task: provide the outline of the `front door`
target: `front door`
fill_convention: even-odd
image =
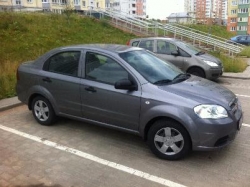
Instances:
[[[164,60],[165,60],[171,63],[177,67],[181,69],[183,69],[184,58],[180,55],[176,55],[170,54],[175,51],[175,52],[179,52],[177,46],[173,44],[170,42],[162,40],[157,40],[157,56]]]
[[[114,85],[116,81],[123,79],[129,79],[130,74],[118,62],[107,56],[98,53],[88,52],[87,51],[85,59],[85,66],[84,70],[85,78],[81,80],[81,89],[82,111],[82,116],[88,119],[104,123],[108,125],[117,126],[123,128],[134,130],[138,130],[139,119],[140,113],[140,107],[141,93],[140,88],[136,91],[121,90],[115,89]]]

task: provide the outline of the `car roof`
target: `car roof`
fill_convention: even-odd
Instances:
[[[152,40],[159,39],[173,41],[177,41],[177,39],[164,37],[148,37],[144,38],[135,38],[131,40],[146,40],[151,39]]]
[[[86,49],[97,50],[109,52],[118,53],[134,50],[143,50],[140,48],[131,46],[115,44],[83,44],[79,45],[76,45],[60,47],[53,50],[67,50],[82,49]]]

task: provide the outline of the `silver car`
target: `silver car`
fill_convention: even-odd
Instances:
[[[179,159],[187,155],[190,150],[214,150],[225,146],[231,142],[235,137],[242,124],[242,109],[237,97],[229,90],[211,81],[182,72],[174,66],[158,58],[152,53],[140,48],[118,45],[94,44],[96,45],[83,45],[58,48],[48,52],[34,61],[26,62],[20,65],[17,71],[17,82],[16,89],[19,100],[27,104],[37,122],[43,125],[50,125],[56,122],[57,117],[61,116],[132,133],[139,135],[147,141],[153,153],[160,158],[172,160]]]
[[[185,72],[205,78],[212,80],[215,80],[223,74],[223,65],[219,59],[200,50],[191,45],[175,39],[169,38],[154,37],[150,38],[139,38],[130,40],[127,44],[133,46],[137,46],[148,50],[153,52],[160,58],[169,62],[170,62]]]

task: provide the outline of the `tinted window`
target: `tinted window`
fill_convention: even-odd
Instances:
[[[174,66],[158,58],[154,55],[146,51],[140,50],[137,51],[131,51],[119,54],[121,58],[122,58],[131,66],[138,72],[147,80],[152,83],[156,83],[157,81],[164,80],[172,80],[178,75],[182,72]]]
[[[90,52],[86,54],[85,71],[86,79],[93,80],[100,82],[101,82],[114,85],[115,82],[122,79],[128,79],[128,72],[120,65],[115,61],[112,59],[103,55],[95,53],[90,53]]]
[[[142,48],[146,49],[150,51],[153,51],[153,42],[155,41],[151,40],[142,40],[139,45],[140,48]]]
[[[171,52],[178,50],[177,49],[175,45],[169,42],[163,41],[157,41],[157,53],[164,54],[165,54],[171,55]]]
[[[132,43],[132,46],[138,46],[139,41],[136,41]]]
[[[178,49],[180,56],[185,57],[191,57],[188,53],[183,50],[179,48]]]
[[[78,68],[78,64],[80,57],[80,51],[72,51],[68,52],[64,52],[54,55],[47,60],[45,64],[45,68],[44,69],[48,71],[57,73],[62,74],[73,76],[77,76]]]

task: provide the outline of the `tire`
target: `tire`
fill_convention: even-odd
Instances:
[[[53,108],[49,101],[45,98],[41,96],[37,96],[39,97],[35,97],[32,102],[32,111],[33,115],[37,122],[41,124],[42,125],[48,126],[54,124],[57,118],[56,116]]]
[[[184,157],[188,154],[191,149],[191,141],[188,133],[185,128],[178,123],[174,121],[170,120],[157,120],[151,127],[148,132],[148,136],[147,138],[148,144],[152,152],[158,157],[162,159],[171,160],[176,160],[180,159]]]
[[[202,69],[197,67],[192,67],[194,68],[191,68],[186,72],[191,74],[194,75],[198,76],[204,78],[205,78],[205,74],[203,70]]]

